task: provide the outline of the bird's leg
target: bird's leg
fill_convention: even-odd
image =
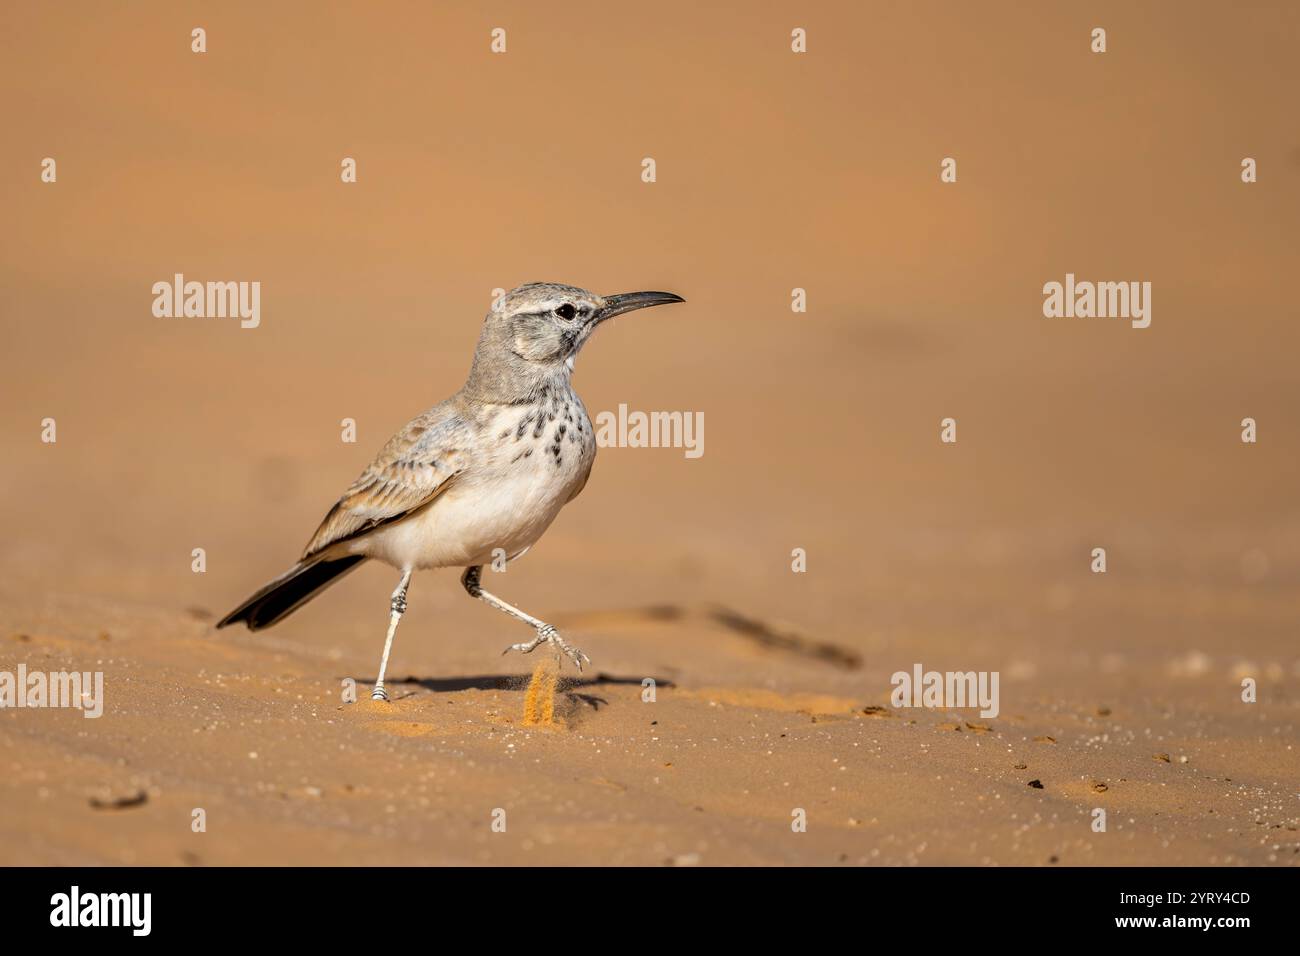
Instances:
[[[529,642],[509,645],[502,654],[515,650],[528,654],[543,643],[549,644],[568,657],[581,672],[584,664],[591,664],[590,659],[580,650],[564,641],[555,627],[531,616],[488,592],[481,587],[481,566],[471,566],[466,569],[461,580],[467,592],[472,596],[536,629],[536,636]]]
[[[377,680],[372,693],[372,700],[388,701],[389,697],[384,687],[384,681],[389,657],[395,633],[401,617],[406,609],[406,599],[407,589],[412,573],[410,569],[405,569],[398,585],[391,597],[391,615]]]

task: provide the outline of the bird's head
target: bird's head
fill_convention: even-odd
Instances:
[[[685,301],[675,294],[662,292],[635,292],[602,296],[580,288],[556,283],[529,283],[508,292],[495,301],[485,320],[464,394],[486,403],[526,401],[548,382],[571,373],[578,352],[597,326],[615,316],[647,307]]]
[[[485,324],[499,326],[505,344],[516,357],[527,362],[545,365],[567,363],[572,367],[572,361],[597,326],[615,316],[643,308],[684,301],[679,295],[663,292],[635,292],[602,296],[577,287],[553,283],[530,283],[510,291],[495,302]]]

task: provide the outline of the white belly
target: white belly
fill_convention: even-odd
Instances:
[[[490,564],[501,552],[510,559],[534,544],[585,481],[592,460],[585,447],[565,442],[559,462],[539,445],[531,455],[511,461],[525,446],[506,446],[497,461],[483,463],[460,478],[455,479],[450,488],[417,514],[379,529],[354,542],[350,551],[380,560],[399,568],[423,569]]]

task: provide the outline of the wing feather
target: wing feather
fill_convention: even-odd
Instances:
[[[412,420],[391,439],[327,514],[307,545],[303,557],[308,558],[334,545],[357,538],[382,526],[401,519],[432,503],[461,473],[466,457],[464,450],[470,427],[445,403]]]

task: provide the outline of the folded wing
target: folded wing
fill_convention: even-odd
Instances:
[[[467,457],[464,450],[470,429],[449,404],[443,404],[416,418],[394,436],[327,514],[307,545],[303,555],[305,560],[392,522],[400,520],[429,505],[450,486],[462,471]]]

